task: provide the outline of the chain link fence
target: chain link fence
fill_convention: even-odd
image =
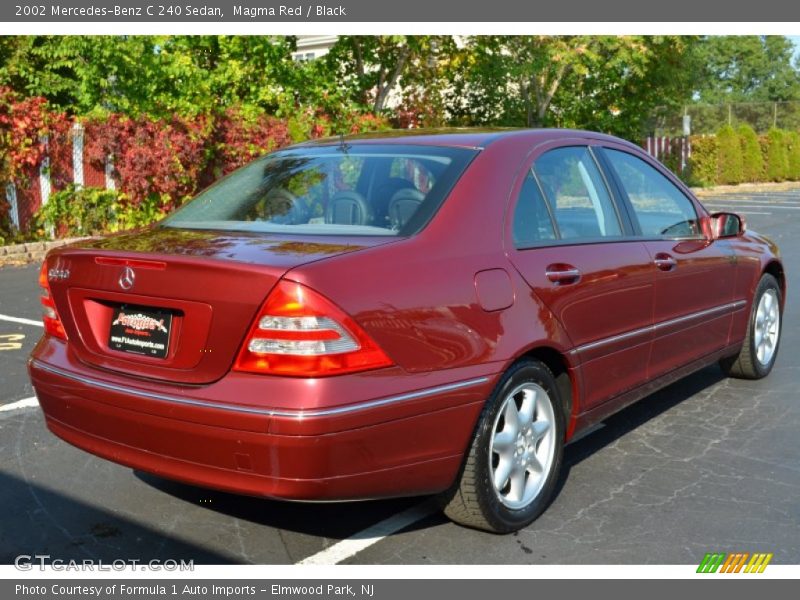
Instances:
[[[788,130],[800,130],[800,101],[790,102],[755,102],[720,104],[694,104],[685,106],[681,111],[670,108],[658,108],[649,119],[648,134],[655,136],[669,136],[714,134],[723,126],[727,124],[735,128],[743,124],[748,124],[758,133],[765,133],[772,127]],[[684,127],[688,125],[689,131]]]

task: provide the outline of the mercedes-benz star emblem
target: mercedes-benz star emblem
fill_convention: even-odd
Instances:
[[[130,267],[126,266],[123,270],[118,281],[120,287],[124,290],[128,290],[132,288],[134,284],[135,280],[135,271]]]

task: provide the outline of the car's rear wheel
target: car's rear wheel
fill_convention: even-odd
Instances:
[[[771,274],[764,274],[757,287],[753,302],[745,340],[738,355],[721,360],[720,365],[725,373],[729,376],[748,379],[759,379],[768,375],[772,369],[776,359],[780,340],[782,315],[782,296],[780,287],[776,279]]]
[[[445,514],[454,521],[467,526],[498,533],[512,532],[528,525],[540,515],[549,503],[555,488],[563,457],[564,415],[553,375],[545,364],[533,360],[524,360],[515,364],[505,373],[482,412],[458,480],[450,490],[443,495]]]

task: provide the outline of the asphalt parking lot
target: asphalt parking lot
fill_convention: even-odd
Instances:
[[[780,351],[773,373],[760,383],[725,379],[717,367],[708,368],[655,394],[610,419],[565,450],[566,473],[557,498],[546,513],[530,527],[512,536],[495,536],[458,527],[439,515],[424,497],[345,504],[293,504],[232,495],[171,482],[101,460],[61,442],[47,431],[25,372],[26,357],[40,335],[37,278],[39,265],[0,268],[0,457],[0,563],[10,564],[18,554],[48,554],[61,560],[181,559],[204,563],[435,563],[698,564],[706,552],[772,552],[777,564],[800,564],[800,344],[799,285],[794,266],[800,259],[800,190],[782,192],[734,194],[703,199],[714,210],[735,210],[746,216],[749,227],[772,237],[781,245],[790,286]]]

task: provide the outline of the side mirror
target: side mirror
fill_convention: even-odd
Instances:
[[[744,218],[734,213],[726,212],[718,212],[711,215],[710,219],[710,223],[712,239],[716,239],[736,237],[743,235],[746,230],[746,224]]]

